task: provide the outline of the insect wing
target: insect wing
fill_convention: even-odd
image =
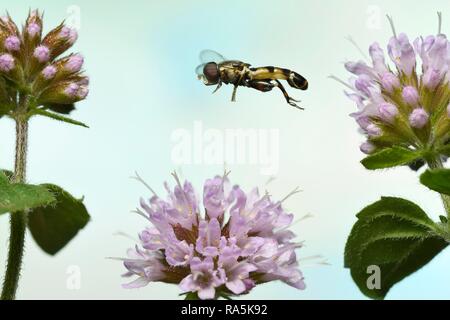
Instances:
[[[213,62],[220,63],[226,60],[222,55],[215,51],[211,50],[202,50],[199,55],[199,56],[201,63],[205,64],[209,62]]]

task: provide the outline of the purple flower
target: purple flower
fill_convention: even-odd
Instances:
[[[402,71],[405,75],[410,76],[414,70],[416,63],[416,58],[414,50],[406,34],[402,33],[397,37],[392,37],[389,42],[388,47],[388,52],[391,59],[396,65],[398,69]]]
[[[381,128],[376,125],[372,123],[368,125],[366,129],[369,137],[377,137],[381,136],[382,132]]]
[[[43,77],[47,80],[49,80],[51,79],[55,76],[57,72],[57,68],[54,66],[52,65],[48,65],[50,66],[45,67],[42,72]]]
[[[396,89],[400,87],[400,82],[397,76],[390,72],[387,72],[383,74],[381,78],[381,83],[384,89],[389,92],[391,93]]]
[[[229,182],[227,177],[216,176],[212,179],[208,179],[205,183],[203,193],[203,202],[207,215],[211,218],[220,218],[233,200],[233,196],[230,192]]]
[[[399,113],[399,112],[398,108],[394,105],[386,102],[387,103],[382,103],[379,107],[380,118],[387,122],[393,122]]]
[[[65,65],[65,69],[70,72],[75,73],[80,71],[84,62],[84,60],[83,56],[79,54],[75,54],[75,55],[70,56]]]
[[[418,105],[419,101],[419,96],[418,92],[416,88],[412,86],[405,86],[403,89],[402,93],[402,97],[405,102],[409,105],[411,106],[415,106]]]
[[[32,38],[39,34],[41,31],[41,26],[39,24],[32,22],[34,23],[30,23],[27,27],[27,31],[28,35]]]
[[[83,100],[84,99],[88,96],[89,92],[89,88],[88,87],[84,85],[80,85],[79,89],[77,94],[78,98]]]
[[[18,103],[13,98],[13,92],[21,92],[26,89],[28,95],[33,98],[33,103],[26,109],[52,105],[71,105],[86,98],[89,92],[89,79],[80,71],[83,64],[83,57],[79,54],[61,55],[71,47],[71,42],[77,38],[77,32],[69,28],[64,28],[61,24],[42,37],[43,16],[36,10],[30,10],[27,19],[20,30],[17,25],[8,15],[0,21],[0,47],[4,49],[0,54],[0,73],[9,80],[0,82],[0,100],[4,103],[12,104],[11,110],[19,106],[13,106]],[[65,108],[54,108],[51,112],[64,113]],[[35,115],[29,110],[24,110],[25,113]],[[60,32],[64,35],[63,39],[59,36]]]
[[[380,46],[377,42],[374,42],[369,48],[369,53],[372,59],[373,67],[376,72],[380,75],[386,74],[389,71],[386,65],[385,60],[384,53]]]
[[[37,47],[36,47],[33,54],[36,59],[41,63],[47,62],[50,58],[50,51],[48,47],[42,45]]]
[[[79,86],[77,83],[70,83],[69,86],[68,84],[64,90],[65,95],[67,95],[69,97],[74,97],[76,96],[78,92],[80,87]]]
[[[20,49],[21,42],[19,38],[16,36],[10,36],[6,38],[4,44],[5,48],[9,51],[19,51]]]
[[[417,108],[412,111],[412,112],[409,117],[409,121],[412,127],[418,129],[420,129],[424,127],[428,122],[429,116],[426,111],[422,108]]]
[[[364,143],[360,145],[360,151],[366,154],[371,154],[376,149],[374,145],[372,143],[368,142],[364,142]]]
[[[78,37],[78,33],[76,29],[65,26],[61,29],[61,30],[59,34],[60,38],[62,38],[68,40],[70,44],[71,44],[75,43]]]
[[[148,201],[140,201],[143,211],[139,210],[140,214],[147,218],[153,226],[142,231],[139,236],[141,248],[137,247],[130,251],[134,254],[138,253],[145,259],[124,259],[124,264],[130,273],[137,276],[137,286],[133,282],[131,287],[145,285],[153,281],[160,281],[168,283],[178,284],[184,293],[195,292],[200,299],[214,299],[224,295],[239,295],[247,293],[259,284],[269,281],[279,280],[300,289],[304,288],[303,277],[298,267],[295,251],[301,245],[291,241],[296,235],[288,229],[292,222],[294,215],[286,213],[279,202],[273,202],[268,194],[261,196],[256,188],[247,194],[238,186],[229,187],[229,179],[224,175],[205,181],[203,199],[205,214],[201,214],[197,198],[191,184],[186,181],[183,186],[175,175],[177,186],[172,190],[165,184],[169,197],[164,200],[155,195]],[[144,272],[148,267],[149,275]]]
[[[14,57],[9,54],[3,54],[1,55],[0,56],[0,71],[4,72],[8,72],[15,68],[15,62]]]
[[[402,33],[397,35],[393,27],[394,36],[388,41],[387,52],[395,67],[387,65],[383,51],[378,43],[374,43],[368,48],[372,63],[368,64],[360,61],[346,63],[345,68],[358,77],[351,77],[347,85],[352,91],[347,90],[343,92],[357,105],[357,111],[349,114],[355,119],[368,141],[361,146],[361,150],[365,153],[369,153],[386,148],[390,148],[396,145],[416,147],[419,140],[432,142],[427,148],[439,152],[439,146],[447,144],[450,133],[450,126],[446,112],[441,112],[447,108],[450,77],[450,43],[445,35],[440,32],[436,35],[430,35],[425,37],[419,36],[411,44],[406,34]],[[421,132],[419,137],[416,129],[422,128],[428,123],[432,126],[429,131]],[[372,120],[378,121],[372,126]],[[333,76],[332,78],[342,81]]]

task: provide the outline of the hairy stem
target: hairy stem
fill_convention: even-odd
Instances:
[[[27,221],[27,212],[15,212],[10,214],[10,233],[8,259],[1,297],[2,300],[14,300],[19,281],[25,242],[25,236]],[[16,118],[16,143],[15,166],[13,178],[13,183],[25,183],[26,173],[27,143],[28,143],[28,119],[23,114],[27,107],[27,97],[22,96],[20,99]]]

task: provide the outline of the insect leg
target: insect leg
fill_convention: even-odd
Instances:
[[[236,94],[238,86],[241,85],[244,78],[247,74],[248,72],[249,71],[245,69],[243,70],[242,70],[238,80],[234,85],[231,101],[234,102],[236,101]]]
[[[295,102],[300,102],[300,100],[296,100],[290,97],[285,89],[279,80],[274,80],[276,83],[275,87],[276,86],[281,90],[288,104],[292,106],[301,110],[303,110],[305,109],[301,107],[296,104]]]
[[[217,86],[213,92],[212,91],[213,94],[219,90],[222,85],[222,83],[220,80]]]
[[[269,80],[266,81],[262,80],[254,80],[246,83],[246,85],[250,87],[263,92],[267,92],[272,90],[276,85],[274,84]]]

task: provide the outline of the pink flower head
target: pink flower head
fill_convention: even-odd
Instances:
[[[42,70],[42,74],[45,79],[48,80],[52,79],[56,74],[57,72],[57,68],[55,66],[51,65],[49,65]]]
[[[417,141],[428,141],[425,145],[418,146],[441,154],[441,146],[448,145],[448,138],[450,134],[448,97],[450,78],[450,42],[445,35],[440,32],[436,35],[419,36],[411,43],[407,35],[403,33],[397,34],[390,19],[394,35],[387,45],[387,52],[394,65],[388,65],[383,52],[379,44],[375,43],[368,48],[372,64],[359,61],[346,63],[344,68],[358,77],[352,76],[346,84],[350,91],[346,88],[345,95],[356,105],[357,110],[350,114],[356,121],[368,141],[361,146],[361,150],[368,154],[378,149],[391,148],[397,146],[417,148]],[[386,139],[375,139],[383,134],[382,130],[386,130]],[[385,122],[377,125],[371,124],[372,120]],[[411,130],[423,128],[429,124],[429,130]],[[342,83],[343,81],[331,76]],[[392,127],[389,131],[386,126]]]
[[[415,128],[420,129],[424,127],[428,122],[429,116],[427,112],[422,108],[417,108],[412,111],[412,112],[409,117],[409,121],[412,127]]]
[[[50,57],[50,51],[48,47],[41,45],[35,48],[33,56],[41,63],[43,63],[49,61]]]
[[[27,27],[27,31],[28,35],[32,38],[39,34],[41,31],[41,26],[38,24],[34,22],[31,22]]]
[[[20,49],[21,42],[19,38],[16,36],[10,36],[5,39],[4,44],[5,48],[9,51],[19,51]]]
[[[280,202],[273,202],[268,194],[260,196],[256,188],[247,194],[238,186],[228,187],[229,180],[225,176],[206,180],[204,187],[203,199],[205,214],[200,213],[199,203],[191,184],[186,182],[182,186],[176,176],[177,184],[173,191],[166,185],[169,196],[164,200],[155,195],[147,201],[141,201],[142,214],[153,226],[145,229],[139,236],[142,248],[137,247],[130,252],[140,254],[140,259],[124,259],[128,274],[139,277],[127,287],[143,286],[153,281],[176,283],[184,293],[195,293],[201,299],[212,299],[225,295],[238,295],[247,293],[260,283],[271,281],[280,280],[296,288],[304,289],[303,277],[298,267],[295,251],[301,245],[291,241],[295,236],[288,228],[292,222],[293,216],[285,212]],[[143,268],[151,265],[159,268],[150,267],[151,273],[142,272]]]
[[[9,54],[3,54],[1,55],[0,56],[0,71],[4,72],[8,72],[15,68],[15,62],[14,57]]]
[[[65,65],[65,69],[70,72],[73,73],[79,72],[81,69],[84,62],[84,60],[83,56],[79,54],[75,54],[75,55],[70,56],[68,60]]]

